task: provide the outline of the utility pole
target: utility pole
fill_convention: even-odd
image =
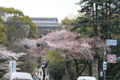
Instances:
[[[104,80],[106,80],[106,72],[107,68],[106,55],[106,44],[104,42],[104,55],[103,66],[104,76]]]

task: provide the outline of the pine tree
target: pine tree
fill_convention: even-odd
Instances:
[[[119,16],[120,11],[120,7],[119,9],[120,3],[120,1],[118,0],[81,0],[78,4],[82,6],[82,9],[78,11],[81,13],[84,12],[86,17],[87,17],[88,21],[84,23],[83,27],[84,26],[86,28],[84,25],[86,24],[88,28],[89,27],[91,27],[91,33],[92,31],[94,32],[94,36],[99,36],[103,39],[105,40],[106,39],[117,38],[115,37],[119,35],[120,25],[119,27],[120,19],[119,21],[120,15]],[[81,26],[83,22],[79,22],[78,22],[80,26],[81,23]],[[81,21],[82,21],[82,20],[78,18]],[[75,27],[78,28],[78,26]],[[84,19],[83,21],[85,21]]]

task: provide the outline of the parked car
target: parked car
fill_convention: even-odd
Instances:
[[[20,72],[14,72],[10,73],[6,73],[3,77],[2,80],[33,80],[33,79],[30,73]]]

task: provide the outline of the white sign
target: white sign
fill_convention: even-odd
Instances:
[[[100,71],[100,75],[102,78],[103,74],[103,71]]]
[[[9,72],[16,72],[16,61],[9,61]]]
[[[117,40],[107,39],[106,41],[106,45],[110,45],[115,46],[117,45]]]

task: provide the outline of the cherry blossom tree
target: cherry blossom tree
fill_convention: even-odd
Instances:
[[[38,42],[43,41],[48,43],[48,45],[52,44],[52,47],[58,48],[64,51],[67,50],[65,51],[69,51],[69,53],[73,58],[88,59],[93,59],[93,55],[94,55],[96,54],[94,50],[93,51],[94,46],[96,49],[100,49],[98,51],[100,52],[96,53],[99,55],[101,51],[102,49],[103,51],[103,41],[98,37],[88,38],[90,37],[84,37],[79,39],[75,39],[75,38],[77,35],[76,33],[70,32],[66,30],[60,30],[62,31],[57,31],[47,34],[49,35],[43,36],[40,40],[39,38]]]
[[[72,32],[70,32],[66,30],[62,30],[60,31],[55,31],[48,34],[39,39],[24,39],[19,42],[19,44],[29,48],[33,49],[33,48],[37,50],[37,44],[42,45],[44,44],[45,45],[47,44],[48,46],[59,49],[65,51],[69,51],[69,53],[72,57],[73,55],[73,58],[77,58],[75,57],[82,59],[90,59],[94,58],[92,56],[96,54],[94,50],[94,48],[98,49],[100,50],[96,50],[100,52],[96,53],[99,55],[101,52],[102,49],[103,51],[103,41],[98,37],[88,38],[90,37],[85,37],[78,39],[76,39],[77,34]],[[34,51],[31,50],[31,52],[35,53],[34,52]]]
[[[15,60],[15,61],[19,60],[17,59],[23,55],[26,55],[26,53],[22,53],[22,52],[17,54],[11,51],[8,51],[7,48],[0,48],[0,70],[8,71],[9,61]],[[19,69],[18,67],[17,69]],[[19,62],[18,61],[18,63],[19,63]]]
[[[59,31],[53,32],[45,36],[44,36],[40,39],[35,39],[37,40],[33,39],[25,39],[20,42],[20,44],[24,45],[24,46],[26,45],[27,47],[31,47],[31,50],[29,50],[33,53],[39,53],[37,52],[36,52],[38,48],[36,47],[37,45],[35,44],[43,44],[41,45],[45,44],[49,44],[47,45],[55,49],[56,48],[61,50],[62,51],[66,51],[68,52],[69,50],[69,54],[73,57],[71,58],[75,58],[79,56],[79,57],[80,58],[85,59],[83,58],[88,59],[92,59],[92,58],[91,54],[84,54],[84,50],[86,52],[91,52],[90,50],[91,46],[87,43],[80,42],[80,41],[75,39],[76,35],[75,33],[70,32],[66,30],[61,30],[63,31]],[[33,48],[33,52],[32,50]],[[79,52],[80,54],[78,54]],[[78,55],[82,55],[80,56]]]
[[[103,54],[103,43],[104,43],[102,39],[98,37],[94,37],[90,38],[86,36],[78,39],[76,39],[76,36],[78,36],[77,34],[66,30],[63,30],[59,31],[54,31],[46,35],[39,39],[27,40],[25,40],[29,42],[29,44],[23,40],[21,40],[25,42],[20,42],[24,45],[28,44],[26,45],[33,48],[30,49],[31,53],[37,54],[36,53],[42,54],[41,53],[43,50],[46,51],[52,48],[53,49],[58,49],[62,51],[61,54],[62,55],[66,56],[66,54],[65,54],[66,52],[68,57],[69,55],[69,59],[71,59],[75,61],[77,65],[75,66],[77,66],[76,69],[78,76],[80,75],[80,74],[77,62],[76,60],[78,59],[87,60],[92,60],[96,57],[98,57],[98,56]],[[38,45],[35,44],[46,44],[51,47],[48,47],[45,49],[38,50],[39,48],[34,47]],[[109,51],[109,48],[108,49]]]
[[[44,41],[45,41],[50,44],[53,44],[53,47],[58,48],[63,51],[67,51],[68,55],[69,53],[70,58],[71,58],[75,61],[76,65],[76,69],[77,75],[78,76],[82,73],[79,71],[80,69],[78,66],[78,64],[77,59],[88,60],[93,60],[93,62],[93,64],[95,60],[92,59],[95,59],[93,58],[101,54],[102,54],[103,48],[103,41],[98,37],[88,38],[90,37],[84,37],[79,39],[75,39],[76,36],[78,36],[74,33],[70,32],[66,30],[60,30],[62,31],[57,31],[50,33],[47,35],[42,37],[41,39]],[[98,63],[97,61],[96,65]]]

